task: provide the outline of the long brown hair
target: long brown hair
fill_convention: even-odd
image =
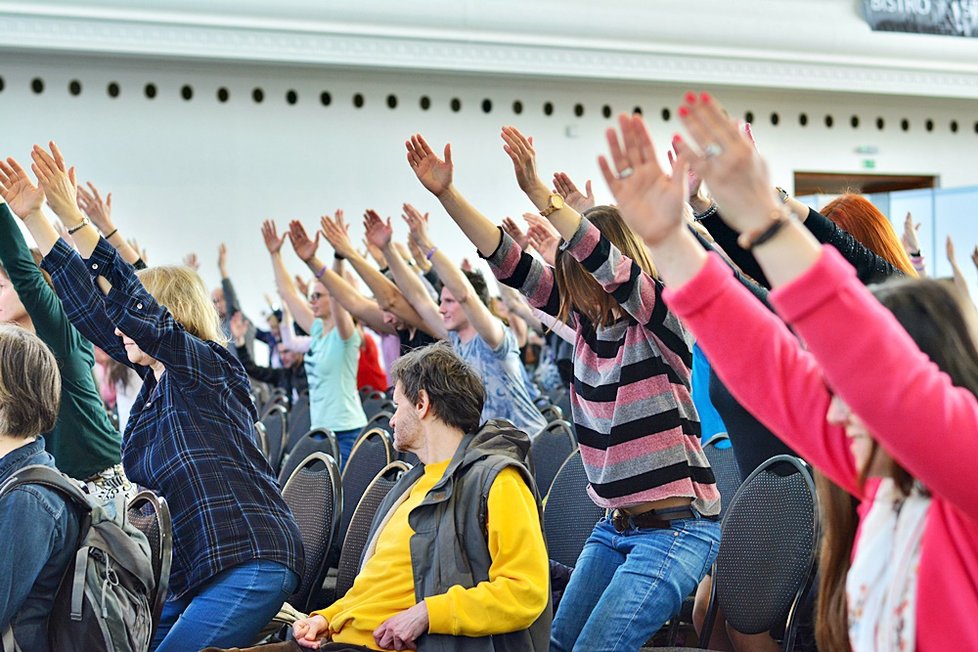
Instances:
[[[917,277],[918,275],[890,222],[868,199],[861,195],[853,193],[847,193],[833,200],[823,207],[820,212],[854,237],[854,238],[908,276]]]
[[[610,326],[620,317],[619,304],[593,277],[577,260],[563,250],[559,250],[556,259],[555,280],[560,291],[560,303],[558,317],[561,321],[568,322],[572,312],[578,312],[597,326]],[[654,277],[655,269],[643,245],[622,219],[616,207],[599,205],[585,211],[584,215],[622,254],[636,263],[642,271]]]
[[[875,296],[891,312],[921,350],[936,366],[947,374],[955,386],[965,388],[978,396],[978,353],[965,301],[951,282],[931,279],[895,279],[871,289]],[[848,628],[845,581],[850,566],[853,543],[858,523],[853,498],[823,477],[816,477],[824,526],[820,551],[819,594],[816,609],[816,636],[818,647],[825,650],[848,649]],[[894,480],[899,490],[906,496],[911,490],[915,479],[892,457],[886,475]],[[881,450],[874,440],[870,460],[860,472],[860,485],[865,479],[865,473]]]

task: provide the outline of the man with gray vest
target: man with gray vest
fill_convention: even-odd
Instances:
[[[401,478],[378,509],[356,581],[348,593],[333,604],[294,624],[295,641],[302,647],[335,650],[541,651],[548,649],[551,620],[548,558],[541,528],[539,503],[531,474],[527,471],[528,436],[505,421],[490,421],[479,428],[485,394],[482,381],[448,344],[440,343],[418,349],[401,357],[391,369],[397,411],[391,419],[396,449],[415,453],[422,462]]]

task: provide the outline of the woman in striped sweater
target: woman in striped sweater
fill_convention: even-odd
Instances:
[[[491,266],[498,280],[520,290],[535,307],[568,322],[576,331],[572,409],[583,461],[590,481],[589,494],[595,503],[612,511],[598,522],[582,553],[554,620],[551,650],[637,650],[675,611],[704,575],[717,553],[719,541],[719,498],[713,474],[699,444],[699,423],[690,395],[691,341],[680,322],[660,300],[663,285],[652,276],[653,268],[641,245],[612,207],[598,206],[580,215],[549,190],[536,173],[535,153],[528,139],[509,126],[502,134],[522,189],[567,242],[552,269],[531,256],[467,202],[454,186],[450,146],[446,146],[444,160],[438,157],[419,134],[407,142],[408,160],[423,185],[434,194]]]

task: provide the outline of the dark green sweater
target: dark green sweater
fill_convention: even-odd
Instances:
[[[93,377],[94,355],[92,344],[83,338],[67,319],[61,303],[53,290],[48,286],[35,262],[15,220],[6,204],[0,204],[0,260],[34,325],[37,334],[52,350],[60,367],[62,383],[61,403],[57,422],[53,430],[44,434],[46,449],[54,456],[58,469],[74,478],[83,480],[120,462],[120,436],[108,419]]]

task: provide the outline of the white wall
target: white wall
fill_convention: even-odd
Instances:
[[[535,137],[543,171],[565,170],[578,180],[594,178],[600,201],[611,199],[599,179],[594,157],[605,150],[603,105],[616,113],[642,107],[658,140],[664,144],[678,128],[674,110],[688,85],[713,91],[734,115],[754,112],[754,131],[776,182],[790,189],[794,171],[860,172],[866,158],[855,149],[875,146],[875,173],[937,174],[944,188],[978,183],[978,92],[978,40],[870,33],[847,2],[754,1],[742,3],[656,3],[663,20],[631,24],[620,43],[609,39],[633,10],[645,21],[651,12],[643,3],[622,3],[599,15],[576,3],[555,21],[565,29],[535,41],[529,23],[508,34],[484,2],[443,4],[440,24],[382,3],[388,12],[343,2],[328,9],[293,0],[271,17],[263,3],[246,4],[232,17],[220,3],[165,3],[180,16],[153,14],[118,3],[52,2],[0,7],[0,50],[2,153],[25,158],[32,144],[56,138],[83,178],[115,193],[118,224],[150,250],[151,263],[176,262],[189,250],[202,254],[205,279],[216,284],[216,243],[225,239],[232,248],[230,267],[249,313],[258,313],[272,287],[270,268],[257,231],[262,218],[301,219],[311,226],[320,214],[342,206],[360,234],[359,216],[367,206],[395,216],[403,200],[433,211],[438,205],[419,185],[404,160],[404,138],[419,130],[436,146],[453,141],[459,187],[493,220],[531,209],[517,187],[497,133],[502,124],[514,124]],[[345,50],[347,63],[326,65],[301,47],[310,33],[331,43],[344,31],[364,47]],[[475,253],[447,218],[435,212],[435,235],[456,260]],[[268,60],[291,32],[295,37],[286,64],[255,63]],[[31,32],[52,19],[62,22],[47,42],[25,40]],[[400,56],[397,43],[378,51],[377,34],[410,40]],[[224,40],[198,37],[202,24],[227,35]],[[612,72],[604,75],[585,62],[591,54]],[[158,97],[149,101],[142,92],[146,83],[157,85]],[[417,70],[418,61],[436,61],[439,72]],[[109,82],[121,85],[118,99],[106,95]],[[220,86],[231,91],[227,104],[215,99]],[[79,97],[67,92],[71,79],[82,83]],[[351,97],[362,92],[366,106],[355,110]],[[184,84],[193,87],[193,100],[180,99]],[[264,90],[263,104],[250,99],[256,86]],[[294,107],[284,101],[290,88],[299,94]],[[30,90],[33,78],[43,79],[43,93]],[[578,35],[582,47],[561,60]],[[324,108],[318,96],[330,91],[333,103]],[[419,109],[420,96],[430,97],[431,110]],[[386,108],[388,94],[397,96],[397,109]],[[449,109],[453,97],[463,102],[459,113]],[[523,114],[513,114],[513,100],[523,102]],[[543,115],[544,102],[553,102],[553,116]],[[830,36],[835,31],[853,36],[852,42]],[[493,102],[490,114],[480,108],[484,98]],[[860,116],[859,129],[849,126],[850,115]],[[808,127],[798,125],[801,111],[809,117]],[[876,117],[885,118],[885,130],[876,130]],[[823,122],[828,113],[835,119],[831,130]],[[906,133],[898,125],[905,117],[911,124]],[[681,30],[682,20],[698,29]]]

